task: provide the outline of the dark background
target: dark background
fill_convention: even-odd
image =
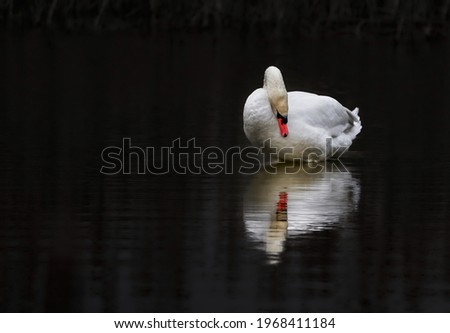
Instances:
[[[450,312],[450,228],[449,224],[450,112],[450,49],[448,27],[450,1],[97,1],[12,1],[0,1],[0,267],[0,310],[7,312],[214,312],[219,311],[362,312]],[[332,96],[350,108],[359,106],[363,129],[344,161],[351,173],[289,178],[234,174],[206,175],[101,175],[101,150],[110,145],[121,146],[123,137],[130,137],[135,146],[165,147],[177,138],[185,140],[195,137],[198,146],[244,147],[249,144],[242,130],[242,110],[246,97],[262,84],[263,72],[269,64],[281,67],[288,90],[304,90]],[[288,191],[290,229],[280,251],[268,250],[268,241],[257,236],[259,228],[265,234],[263,215],[261,225],[249,223],[249,216],[276,209],[278,191]],[[304,210],[293,209],[305,199],[310,200]],[[272,194],[266,200],[251,194]],[[306,228],[296,227],[302,221],[310,222]]]
[[[251,0],[240,1],[222,0],[207,1],[201,0],[170,0],[166,1],[150,0],[80,0],[63,1],[53,0],[49,1],[39,0],[3,0],[0,5],[0,18],[5,26],[61,28],[69,31],[78,30],[98,31],[111,30],[127,30],[131,28],[147,29],[169,29],[184,30],[188,29],[217,30],[233,28],[248,30],[253,28],[270,30],[277,29],[303,34],[336,33],[344,33],[357,35],[374,33],[393,36],[398,39],[404,36],[422,35],[428,37],[448,35],[448,24],[450,3],[446,0],[414,0],[410,1],[394,0],[345,0],[341,1],[289,0],[284,1],[268,0],[257,1]]]

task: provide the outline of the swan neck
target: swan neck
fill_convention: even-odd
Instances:
[[[263,87],[266,91],[273,111],[276,116],[278,112],[282,116],[287,116],[288,108],[288,101],[287,92],[281,72],[278,68],[271,66],[266,71],[264,77]]]

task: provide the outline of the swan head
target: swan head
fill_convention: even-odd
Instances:
[[[287,91],[285,87],[283,77],[280,70],[276,66],[271,66],[266,69],[264,76],[264,82],[263,87],[267,93],[272,110],[277,119],[280,130],[281,136],[286,137],[288,134],[288,129],[287,125],[288,121],[288,98]]]

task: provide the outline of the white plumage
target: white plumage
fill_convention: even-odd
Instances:
[[[264,87],[257,89],[247,98],[244,108],[243,117],[245,134],[252,144],[258,147],[262,147],[267,139],[271,139],[271,146],[277,148],[278,151],[284,150],[280,158],[286,160],[298,159],[309,160],[302,154],[313,149],[320,153],[313,155],[315,160],[323,160],[331,156],[331,152],[326,147],[328,137],[331,141],[332,148],[343,147],[349,147],[362,128],[357,108],[351,111],[332,98],[311,93],[296,91],[287,93],[281,73],[278,68],[271,66],[265,71]],[[288,115],[287,125],[289,130],[287,137],[282,136],[276,119]],[[286,148],[292,148],[292,153],[286,153]],[[287,101],[288,110],[283,109]],[[284,99],[280,96],[284,95]]]

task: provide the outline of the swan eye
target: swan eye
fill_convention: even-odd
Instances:
[[[277,110],[277,118],[278,118],[282,119],[282,123],[285,124],[289,123],[288,122],[288,117],[286,116],[282,116]]]

